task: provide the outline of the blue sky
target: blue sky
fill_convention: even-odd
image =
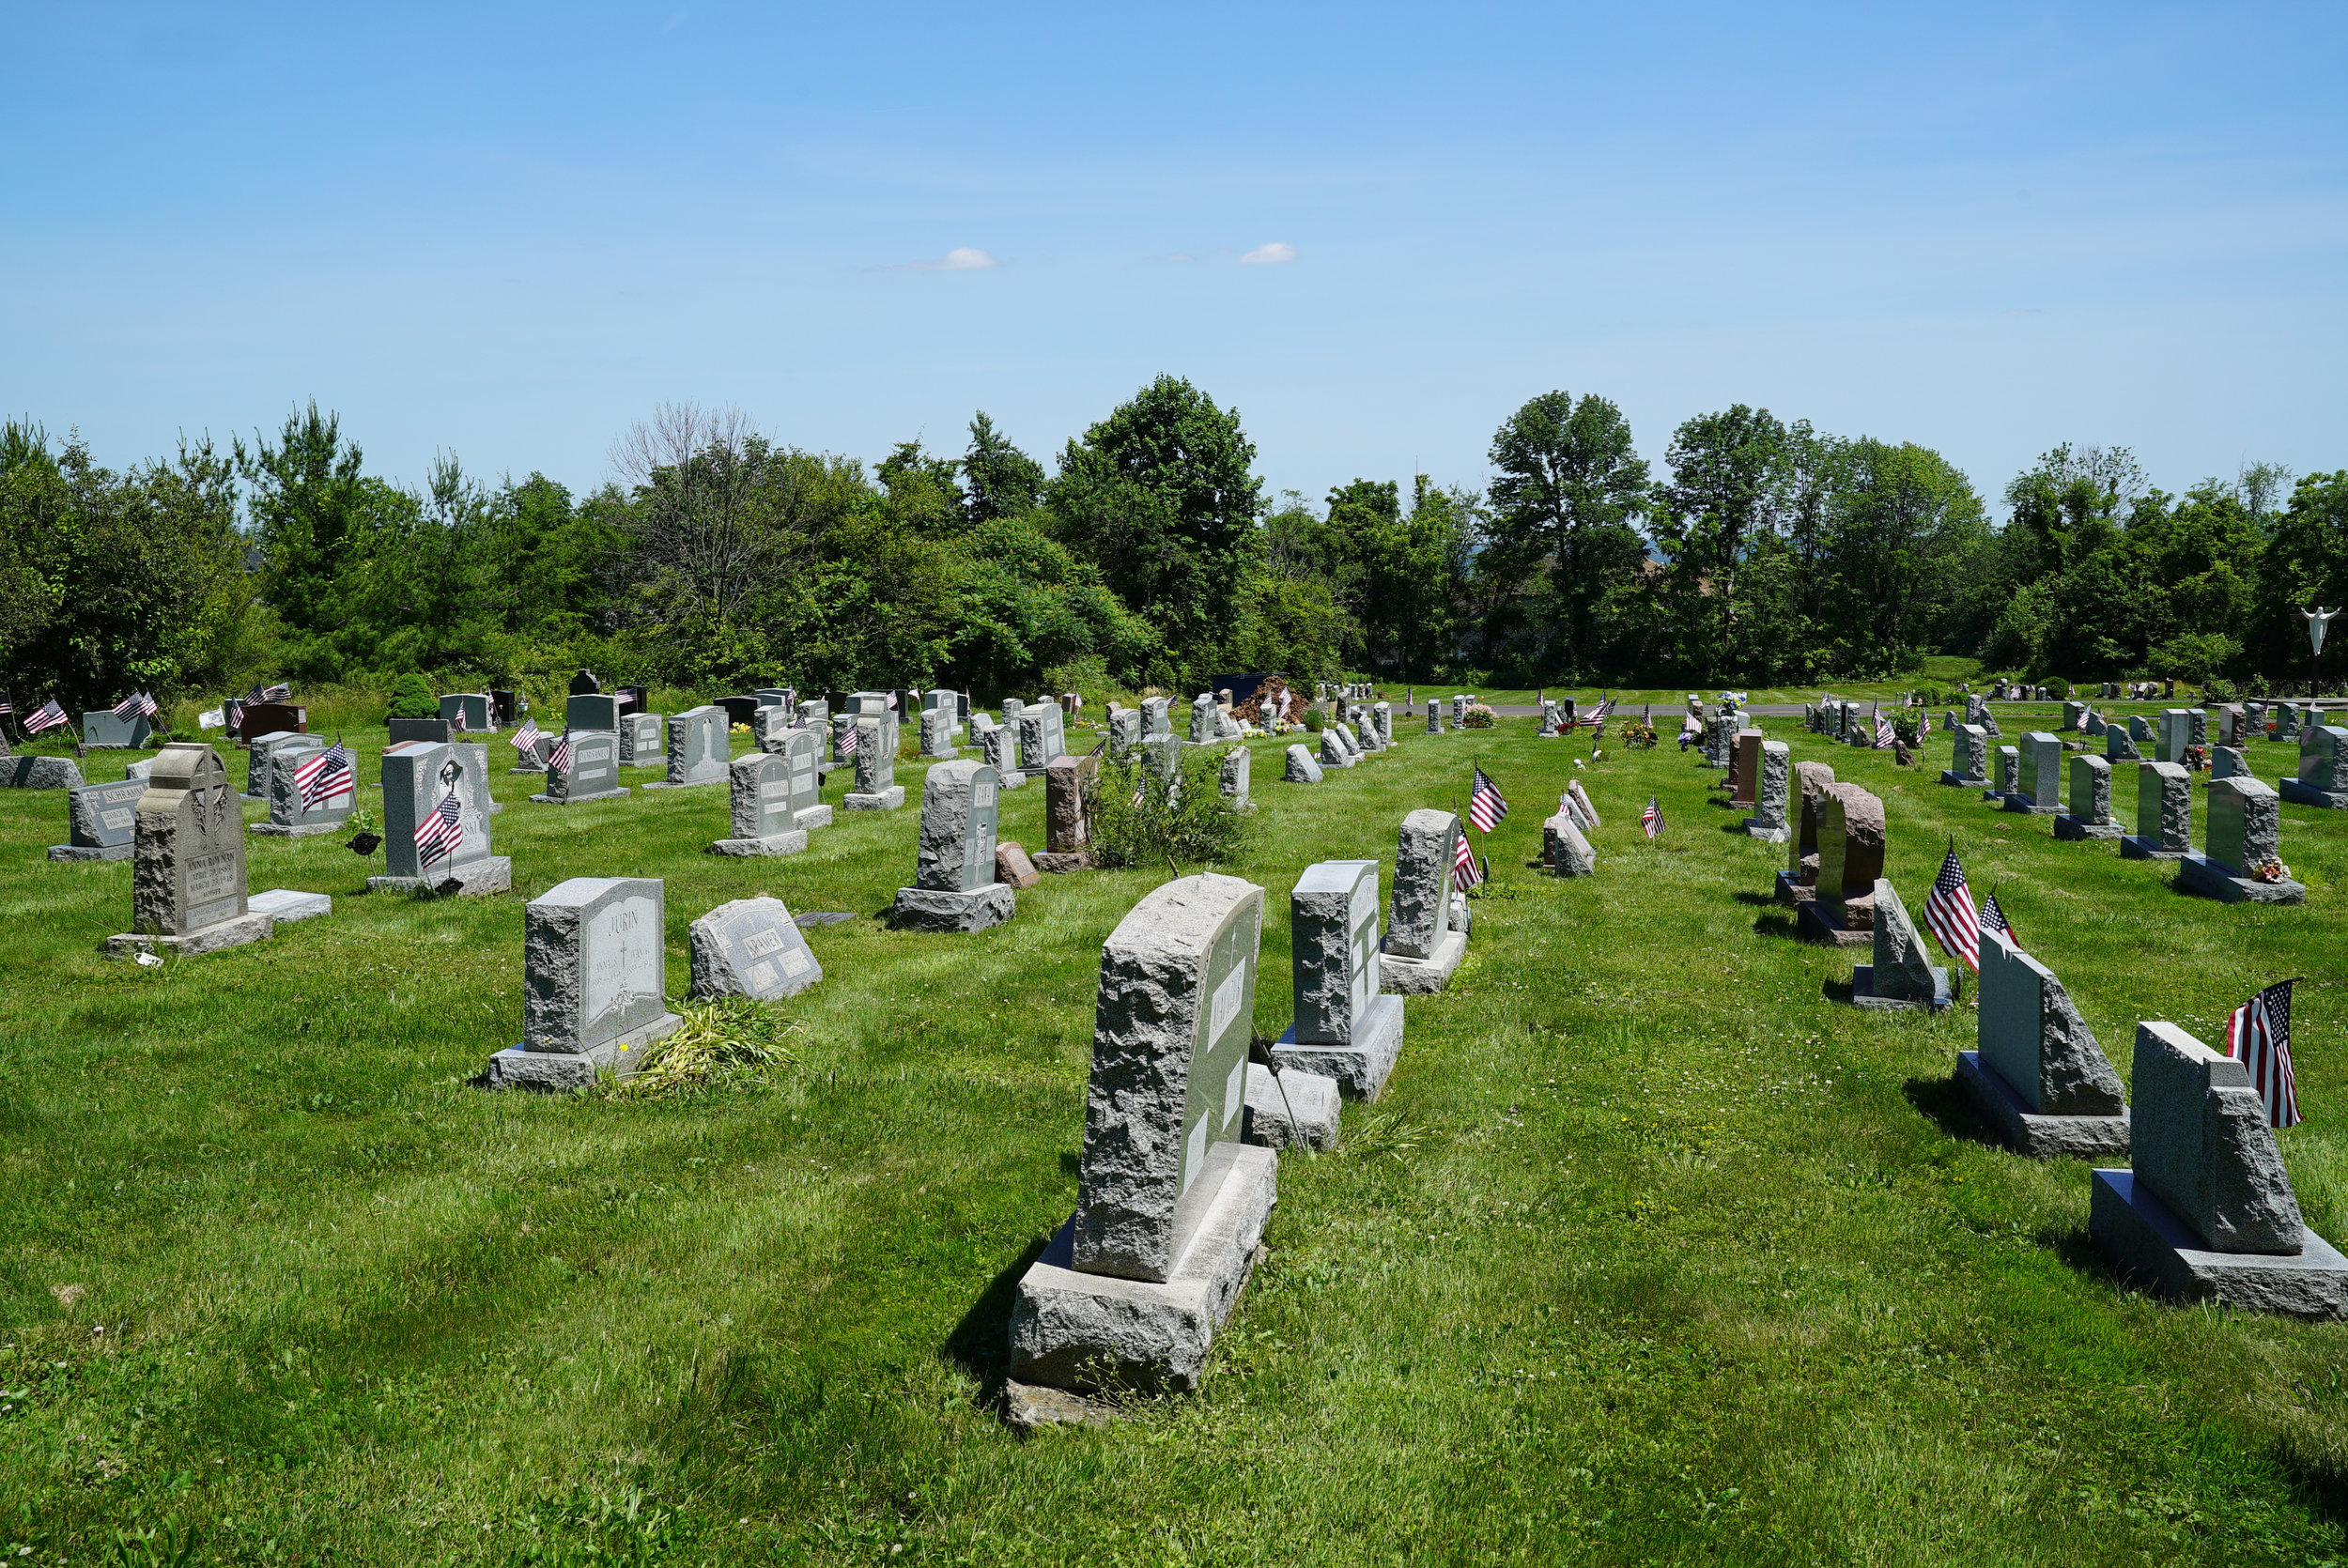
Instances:
[[[778,439],[876,459],[904,438],[959,452],[975,407],[1042,458],[1161,370],[1183,375],[1243,412],[1268,485],[1317,494],[1355,476],[1481,484],[1493,426],[1526,397],[1557,387],[1615,398],[1652,459],[1681,419],[1741,400],[1831,430],[1935,445],[1988,494],[2060,439],[2129,445],[2167,488],[2263,458],[2304,470],[2348,466],[2348,97],[2339,86],[2348,8],[1970,7],[715,7],[8,8],[9,88],[0,95],[0,409],[81,431],[110,464],[168,450],[180,431],[251,432],[309,397],[340,411],[377,471],[418,483],[440,449],[476,470],[600,484],[615,437],[666,399],[737,406]]]

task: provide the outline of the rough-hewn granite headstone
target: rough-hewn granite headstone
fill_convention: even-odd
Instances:
[[[2117,838],[2121,831],[2111,816],[2111,769],[2109,761],[2081,753],[2071,755],[2068,810],[2054,817],[2053,829],[2056,838],[2070,840]]]
[[[959,756],[959,749],[954,743],[955,726],[951,709],[926,707],[921,715],[921,753],[926,758],[951,760]]]
[[[697,998],[741,996],[759,1001],[780,1000],[808,989],[822,979],[822,969],[786,906],[779,899],[762,896],[722,903],[690,923],[691,994]]]
[[[1279,1068],[1329,1077],[1350,1097],[1374,1100],[1381,1094],[1403,1042],[1403,1004],[1399,996],[1382,994],[1377,861],[1330,861],[1309,866],[1291,891],[1291,938],[1294,1021],[1273,1050]]]
[[[269,808],[268,821],[253,824],[251,831],[261,837],[316,837],[340,829],[356,809],[356,758],[352,758],[348,788],[314,805],[304,805],[297,776],[302,765],[321,756],[324,746],[276,745],[268,750],[265,789]]]
[[[1808,898],[1816,879],[1820,801],[1836,781],[1832,768],[1827,764],[1806,761],[1795,763],[1787,804],[1791,811],[1799,799],[1799,812],[1788,838],[1788,865],[1778,880],[1780,901],[1799,902]]]
[[[999,784],[995,770],[979,761],[952,761],[935,764],[924,778],[915,886],[900,888],[891,915],[898,924],[925,930],[976,931],[1005,922],[1015,913],[1013,890],[996,879],[996,853]]]
[[[1220,768],[1220,792],[1235,810],[1245,811],[1251,809],[1250,776],[1252,764],[1252,753],[1244,744],[1231,746],[1225,754]]]
[[[1141,702],[1141,710],[1144,715],[1144,738],[1172,733],[1169,712],[1171,699],[1161,696],[1144,697]]]
[[[658,785],[647,784],[645,788],[676,788],[713,785],[730,778],[731,749],[726,711],[714,705],[703,705],[667,718],[666,776]]]
[[[2062,985],[2045,966],[1994,930],[1980,931],[1977,1049],[1957,1057],[1957,1084],[1993,1131],[2007,1145],[2034,1158],[2107,1155],[2126,1150],[2130,1131],[2121,1081]]]
[[[45,756],[17,756],[0,762],[0,787],[40,790],[78,788],[85,782],[77,763],[70,758]]]
[[[1854,783],[1835,783],[1823,792],[1818,803],[1816,877],[1814,897],[1800,905],[1800,929],[1805,938],[1843,945],[1860,945],[1871,941],[1873,892],[1884,867],[1885,820],[1882,800]]]
[[[1449,895],[1457,841],[1461,831],[1460,820],[1453,812],[1423,807],[1406,815],[1400,829],[1393,890],[1393,907],[1386,949],[1398,957],[1426,960],[1434,957],[1448,931]]]
[[[2142,764],[2138,775],[2138,823],[2136,835],[2123,837],[2121,846],[2123,857],[2136,859],[2179,859],[2191,851],[2192,778],[2188,769],[2176,762],[2155,761]]]
[[[2212,1251],[2290,1254],[2301,1251],[2304,1223],[2267,1120],[2265,1107],[2241,1061],[2221,1055],[2172,1023],[2143,1022],[2138,1028],[2133,1075],[2136,1100],[2130,1162],[2136,1176]]]
[[[1090,843],[1089,797],[1098,778],[1101,758],[1097,750],[1080,757],[1065,756],[1056,760],[1045,771],[1046,853],[1058,854],[1077,854],[1089,851]]]
[[[244,797],[266,803],[270,797],[271,758],[280,750],[319,750],[326,745],[322,738],[297,731],[278,731],[253,741],[247,752]]]
[[[144,777],[118,782],[79,786],[69,791],[69,843],[48,847],[47,857],[54,861],[111,861],[131,859],[134,849],[136,808],[148,785]]]
[[[708,846],[710,853],[739,857],[776,856],[799,853],[807,847],[808,833],[796,823],[790,761],[782,754],[759,749],[730,763],[730,833]]]
[[[662,766],[665,762],[665,739],[663,715],[657,713],[631,711],[622,716],[620,730],[621,760],[624,766],[636,767]]]
[[[1579,822],[1569,814],[1562,812],[1544,822],[1544,859],[1555,874],[1564,878],[1595,875],[1597,857]]]
[[[1881,1008],[1942,1010],[1954,1004],[1947,970],[1934,966],[1919,933],[1892,881],[1878,877],[1872,886],[1872,964],[1854,966],[1852,1001],[1858,1006]]]
[[[1323,777],[1321,767],[1313,756],[1311,748],[1302,744],[1291,744],[1285,748],[1284,781],[1293,783],[1321,783]]]
[[[1749,838],[1771,843],[1784,842],[1789,836],[1789,775],[1791,764],[1790,746],[1783,741],[1764,740],[1755,749],[1756,756],[1748,765],[1754,775],[1753,811],[1741,824]]]
[[[1962,724],[1952,730],[1952,764],[1940,776],[1940,784],[1977,789],[1986,788],[1989,783],[1987,773],[1988,741],[1985,730],[1977,725]]]
[[[162,750],[135,809],[131,932],[109,938],[103,949],[111,956],[125,956],[146,947],[169,946],[188,957],[268,937],[272,923],[268,915],[248,913],[244,827],[240,806],[218,752],[203,743],[172,743]]]
[[[895,810],[904,805],[904,789],[894,780],[896,729],[885,715],[878,717],[863,716],[853,721],[856,732],[854,789],[843,798],[843,805],[850,810]]]
[[[2022,758],[2028,772],[2020,789],[2005,796],[2004,809],[2032,814],[2053,815],[2061,810],[2062,773],[2064,753],[2060,737],[2046,731],[2032,731],[2022,738]]]
[[[2281,798],[2299,804],[2332,809],[2348,809],[2348,729],[2325,726],[2311,721],[2299,731],[2300,748],[2295,776],[2283,778],[2279,787]]]
[[[630,791],[619,783],[619,740],[615,730],[572,731],[569,735],[568,766],[557,767],[549,757],[545,792],[529,798],[540,804],[577,804],[626,796]],[[599,698],[573,700],[604,700]]]
[[[1058,705],[1041,704],[1026,708],[1019,715],[1021,766],[1027,771],[1040,770],[1066,752],[1063,716]]]
[[[525,912],[524,1036],[520,1045],[496,1054],[483,1079],[489,1087],[576,1087],[593,1084],[600,1069],[629,1077],[649,1054],[644,1049],[683,1023],[665,1001],[665,887],[658,879],[579,877],[564,881],[529,903]]]

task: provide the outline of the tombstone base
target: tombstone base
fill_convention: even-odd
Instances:
[[[644,782],[634,788],[645,790],[667,790],[706,787],[729,783],[729,776],[722,774],[715,777],[680,783],[663,780]],[[520,772],[525,771],[543,772],[543,769],[526,770],[517,769],[513,771]]]
[[[562,796],[546,793],[533,794],[528,797],[532,803],[561,805],[582,804],[624,797],[630,793],[630,788],[622,786],[609,791]]]
[[[1784,843],[1790,839],[1790,827],[1784,823],[1768,823],[1757,818],[1745,818],[1741,824],[1748,838],[1769,843]]]
[[[1163,1284],[1073,1270],[1073,1218],[1061,1226],[1019,1284],[1010,1333],[1012,1360],[1008,1375],[1022,1382],[1078,1390],[1121,1388],[1146,1391],[1195,1392],[1214,1335],[1228,1316],[1256,1263],[1263,1229],[1276,1200],[1277,1157],[1270,1148],[1228,1144],[1215,1145],[1209,1158],[1229,1151],[1217,1189],[1207,1204],[1190,1245]]]
[[[1899,997],[1877,994],[1874,984],[1874,966],[1870,964],[1854,965],[1852,983],[1852,1005],[1880,1010],[1923,1010],[1936,1013],[1950,1009],[1954,1005],[1948,969],[1931,968],[1935,990],[1931,999]]]
[[[1799,881],[1782,869],[1776,875],[1774,899],[1779,904],[1799,907],[1812,900],[1815,895],[1815,886]]]
[[[2130,1170],[2097,1168],[2093,1173],[2089,1234],[2114,1269],[2171,1299],[2188,1301],[2213,1299],[2238,1308],[2321,1320],[2348,1318],[2348,1259],[2303,1224],[2301,1251],[2295,1254],[2233,1253],[2205,1250],[2199,1239]]]
[[[1333,1079],[1348,1097],[1371,1101],[1379,1098],[1402,1046],[1404,1035],[1404,1005],[1398,995],[1381,994],[1373,998],[1354,1025],[1352,1043],[1298,1042],[1293,1024],[1283,1034],[1272,1051],[1275,1061],[1284,1069],[1293,1068]],[[1381,956],[1381,973],[1397,961],[1390,956]]]
[[[1468,938],[1463,930],[1447,930],[1431,957],[1422,959],[1407,957],[1386,950],[1380,955],[1381,992],[1401,995],[1422,995],[1437,993],[1444,988],[1463,959]]]
[[[1093,1400],[1064,1390],[1004,1379],[1002,1419],[1015,1433],[1030,1435],[1039,1428],[1057,1425],[1077,1425],[1105,1430],[1126,1414],[1115,1404]]]
[[[1815,897],[1798,905],[1798,935],[1803,941],[1840,947],[1872,946],[1873,938],[1873,915],[1871,895],[1866,898],[1846,896],[1842,913],[1817,900]],[[1865,915],[1863,925],[1853,916]]]
[[[1091,863],[1089,853],[1081,851],[1070,852],[1047,852],[1033,855],[1032,862],[1039,871],[1057,874],[1070,873],[1088,869]]]
[[[1959,775],[1953,770],[1945,770],[1940,775],[1939,781],[1941,785],[1987,791],[1989,780],[1985,776],[1967,776]]]
[[[803,831],[831,826],[834,819],[833,808],[827,805],[819,805],[796,811],[794,818],[796,828]]]
[[[901,887],[891,912],[892,923],[900,927],[924,930],[970,932],[988,929],[1011,921],[1015,912],[1015,893],[1011,886],[1000,882],[965,891]]]
[[[2031,796],[2017,792],[2007,793],[2000,797],[2004,811],[2024,814],[2051,815],[2060,814],[2061,808],[2058,805],[2039,806]]]
[[[904,801],[904,786],[892,785],[880,792],[870,793],[849,792],[843,798],[842,805],[848,810],[895,810],[903,807]]]
[[[2124,835],[2120,839],[2121,856],[2125,859],[2145,860],[2180,860],[2189,852],[2165,849],[2158,840]]]
[[[61,844],[47,847],[47,858],[54,862],[81,861],[119,861],[131,859],[136,845],[86,846]]]
[[[2304,903],[2306,886],[2294,879],[2271,884],[2232,875],[2224,869],[2197,853],[2180,856],[2178,884],[2186,892],[2229,903],[2255,902],[2290,905]]]
[[[1984,788],[1981,799],[1986,803],[2000,804],[2006,799],[2006,792],[1994,788]]]
[[[803,828],[760,838],[719,839],[709,844],[707,853],[736,857],[765,857],[785,855],[803,852],[808,847],[808,834]]]
[[[278,925],[330,915],[332,911],[332,896],[284,889],[273,889],[251,895],[248,899],[248,910],[254,913],[266,914]]]
[[[585,1053],[536,1052],[518,1045],[496,1053],[472,1084],[490,1089],[522,1088],[551,1092],[591,1087],[604,1071],[620,1080],[634,1076],[652,1053],[644,1048],[676,1031],[685,1022],[679,1015],[672,1013]]]
[[[1954,1076],[1958,1087],[2000,1143],[2017,1152],[2032,1159],[2124,1157],[2130,1151],[2130,1116],[2124,1109],[2116,1115],[2047,1115],[2031,1112],[2016,1090],[1973,1051],[1958,1053]]]
[[[1323,1151],[1335,1148],[1338,1138],[1341,1098],[1336,1081],[1324,1075],[1286,1066],[1277,1074],[1257,1063],[1248,1064],[1242,1139],[1247,1145],[1277,1149],[1301,1145]]]
[[[512,884],[512,862],[510,856],[490,856],[448,869],[437,875],[416,877],[371,876],[366,885],[370,893],[402,894],[419,898],[448,896],[484,896],[508,891]]]
[[[252,913],[189,932],[175,935],[120,934],[107,938],[100,950],[110,959],[131,957],[142,951],[176,952],[182,957],[192,957],[268,939],[275,923],[267,913]]]
[[[543,766],[524,765],[511,766],[507,771],[509,776],[536,774],[541,775],[545,772]]]
[[[1028,775],[1022,771],[1007,771],[999,774],[999,788],[1005,790],[1023,787],[1028,780]]]
[[[257,836],[296,838],[316,837],[345,830],[349,826],[347,820],[308,823],[284,824],[264,822],[248,824],[248,832]]]
[[[2058,840],[2076,841],[2093,839],[2115,839],[2123,837],[2119,825],[2111,822],[2093,822],[2066,814],[2059,814],[2052,821],[2053,835]]]
[[[2320,790],[2291,777],[2284,777],[2278,783],[2278,792],[2283,800],[2327,809],[2348,809],[2348,792]]]
[[[961,747],[949,747],[941,751],[923,751],[919,754],[920,760],[931,761],[951,761],[959,759]]]

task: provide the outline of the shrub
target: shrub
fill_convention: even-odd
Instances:
[[[394,685],[388,715],[393,718],[431,718],[439,716],[438,698],[423,675],[410,673],[399,677]]]
[[[1104,868],[1151,869],[1171,864],[1186,874],[1204,864],[1232,863],[1243,859],[1254,841],[1254,819],[1233,809],[1221,792],[1221,767],[1227,746],[1184,746],[1178,749],[1152,746],[1135,746],[1118,756],[1105,755],[1091,787],[1089,808],[1092,856]],[[1180,758],[1177,776],[1168,780],[1162,771],[1168,753]]]
[[[1322,732],[1324,721],[1321,710],[1317,705],[1307,707],[1304,720],[1305,729],[1309,732],[1317,734]]]
[[[2072,686],[2067,681],[2058,677],[2049,679],[2044,683],[2050,699],[2061,700],[2069,700],[2072,696]]]
[[[1495,716],[1492,710],[1488,705],[1475,703],[1466,706],[1460,727],[1464,729],[1485,730],[1493,728]]]

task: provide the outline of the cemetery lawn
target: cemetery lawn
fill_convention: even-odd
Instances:
[[[1348,1107],[1338,1153],[1285,1155],[1267,1253],[1193,1398],[1142,1404],[1118,1427],[1014,1437],[990,1410],[1012,1283],[1074,1205],[1100,941],[1161,870],[1045,878],[1008,927],[972,936],[896,934],[877,917],[912,871],[917,813],[845,813],[796,858],[733,862],[702,852],[726,826],[722,786],[557,809],[524,803],[534,780],[497,775],[496,848],[515,860],[513,895],[428,904],[363,896],[365,865],[331,839],[251,842],[252,885],[331,892],[336,911],[259,945],[148,970],[95,952],[129,918],[130,867],[45,863],[66,828],[61,793],[0,793],[0,1146],[9,1200],[0,1222],[0,1545],[12,1562],[108,1562],[116,1530],[194,1530],[193,1562],[377,1563],[2323,1562],[2348,1560],[2348,1329],[2167,1306],[2120,1286],[2086,1243],[2087,1167],[2030,1162],[1985,1145],[1949,1078],[1973,1016],[1880,1017],[1841,1004],[1851,958],[1798,945],[1768,892],[1784,849],[1746,840],[1691,752],[1615,752],[1583,775],[1603,818],[1595,879],[1560,882],[1527,867],[1583,739],[1544,742],[1521,719],[1487,734],[1419,735],[1317,788],[1281,784],[1278,745],[1256,743],[1260,845],[1242,871],[1270,892],[1255,1027],[1275,1036],[1289,1021],[1287,889],[1312,860],[1391,856],[1407,809],[1463,803],[1471,756],[1509,793],[1467,961],[1447,994],[1411,1001],[1402,1059],[1383,1101]],[[2060,975],[2124,1077],[2137,1019],[2168,1018],[2214,1041],[2228,1010],[2269,979],[2298,974],[2300,1126],[2278,1135],[2309,1224],[2347,1241],[2347,815],[2285,805],[2283,855],[2311,890],[2303,909],[2227,908],[2172,891],[2169,873],[1937,785],[1940,738],[1913,770],[1769,723],[1770,732],[1887,798],[1891,874],[1916,911],[1952,833],[1979,895],[1995,886],[2024,944]],[[776,1009],[791,1059],[750,1084],[677,1101],[487,1095],[465,1081],[519,1034],[522,900],[576,873],[665,877],[671,994],[687,987],[687,924],[715,903],[761,891],[853,918],[810,931],[823,984]],[[1040,848],[1043,788],[1005,795],[1004,835]],[[1636,819],[1652,791],[1670,827],[1650,846]],[[2275,778],[2289,747],[2259,746],[2255,770]]]

